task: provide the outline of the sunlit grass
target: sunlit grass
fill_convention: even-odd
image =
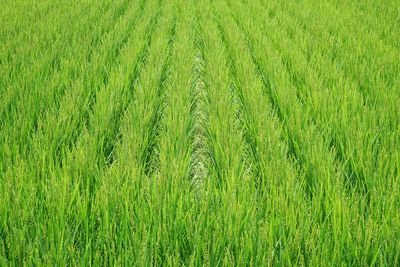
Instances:
[[[179,0],[53,1],[6,0],[0,3],[0,174],[0,266],[50,265],[137,266],[159,265],[232,266],[304,265],[319,266],[353,265],[358,266],[398,266],[400,256],[400,140],[400,81],[399,10],[394,1],[329,2],[301,1],[183,1]]]

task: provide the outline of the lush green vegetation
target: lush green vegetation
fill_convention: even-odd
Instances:
[[[63,1],[1,0],[0,8],[0,266],[65,265],[197,265],[221,266],[312,265],[400,266],[400,6],[398,2],[386,0],[339,1],[221,1],[145,0]]]

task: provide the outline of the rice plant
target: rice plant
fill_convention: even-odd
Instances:
[[[400,258],[400,7],[396,1],[246,1],[176,0],[56,1],[0,0],[0,266],[154,266],[292,266],[398,266]]]

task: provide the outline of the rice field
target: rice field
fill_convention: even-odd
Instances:
[[[400,6],[398,1],[388,0],[285,1],[141,0],[64,1],[0,0],[0,266],[332,266],[400,266]]]

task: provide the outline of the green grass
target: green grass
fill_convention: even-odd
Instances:
[[[267,1],[155,0],[56,1],[2,0],[0,7],[0,266],[121,266],[178,265],[201,266],[303,266],[399,266],[400,260],[400,7],[396,1]]]

